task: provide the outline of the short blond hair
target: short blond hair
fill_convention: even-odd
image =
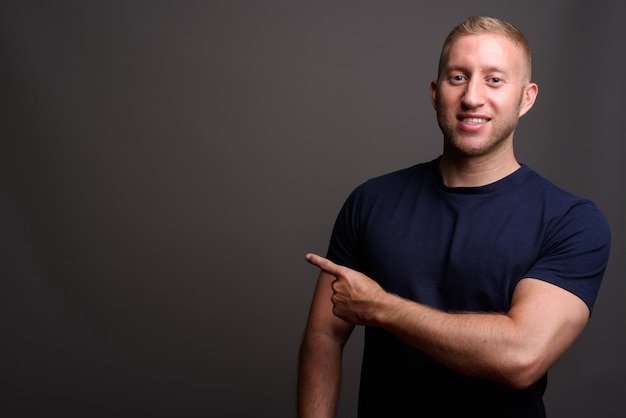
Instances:
[[[447,61],[452,44],[460,37],[468,35],[475,35],[488,33],[502,35],[510,40],[522,50],[526,64],[526,83],[531,80],[532,65],[531,58],[531,49],[529,43],[520,30],[510,23],[500,19],[486,16],[471,16],[459,24],[449,33],[444,42],[441,53],[438,69],[438,79],[439,79],[446,61]]]

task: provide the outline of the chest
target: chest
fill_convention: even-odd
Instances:
[[[486,198],[472,196],[462,199],[421,202],[417,199],[409,204],[399,204],[386,209],[374,207],[362,229],[362,252],[367,274],[374,278],[387,290],[434,307],[451,310],[490,311],[507,311],[515,285],[532,266],[541,251],[543,229],[540,215],[522,201],[493,202]]]

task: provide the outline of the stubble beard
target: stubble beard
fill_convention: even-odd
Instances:
[[[486,140],[479,140],[477,144],[472,144],[472,137],[483,135],[482,133],[475,134],[469,133],[463,133],[459,134],[455,131],[455,127],[457,120],[455,115],[447,115],[438,104],[437,109],[437,120],[444,137],[445,151],[452,152],[462,157],[480,157],[488,154],[499,147],[508,140],[511,139],[519,121],[519,105],[515,113],[503,120],[496,121],[492,119],[487,123],[491,124],[491,132]]]
[[[478,136],[482,134],[465,133],[460,135],[457,135],[450,123],[445,120],[440,120],[439,125],[444,137],[444,140],[448,151],[452,151],[460,156],[471,157],[478,157],[486,155],[498,148],[511,137],[517,125],[516,121],[503,124],[499,126],[494,123],[493,131],[486,140],[481,140],[475,144],[472,144],[471,136]]]

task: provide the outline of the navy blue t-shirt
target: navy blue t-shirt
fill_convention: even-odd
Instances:
[[[537,278],[566,289],[579,297],[592,309],[608,259],[610,235],[606,219],[594,204],[560,189],[524,165],[514,173],[494,183],[480,187],[449,188],[444,185],[436,160],[369,180],[354,190],[339,213],[330,242],[328,257],[335,262],[357,270],[374,279],[389,292],[445,311],[508,312],[515,285],[523,278]],[[515,390],[496,384],[463,376],[444,367],[382,329],[367,326],[365,333],[365,343],[359,402],[359,417],[544,417],[543,397],[547,376],[526,390]]]

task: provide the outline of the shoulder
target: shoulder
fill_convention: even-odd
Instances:
[[[596,228],[605,227],[608,229],[608,223],[603,213],[595,203],[587,198],[579,196],[560,187],[532,170],[528,169],[528,183],[526,187],[530,192],[526,195],[542,208],[547,221],[560,222],[564,220],[577,221],[583,225],[592,226]]]
[[[567,289],[583,288],[583,280],[575,280],[574,285],[570,283],[564,284],[568,278],[577,277],[596,277],[595,290],[587,296],[581,296],[588,304],[591,309],[603,272],[606,267],[610,251],[611,233],[608,221],[598,206],[591,200],[566,191],[547,180],[537,175],[535,194],[539,196],[540,210],[544,225],[544,233],[542,249],[540,256],[551,263],[551,267],[546,268],[540,263],[535,269],[541,271],[535,276],[544,279]],[[573,293],[584,294],[583,290],[578,289]]]
[[[423,189],[432,189],[426,186],[433,183],[429,180],[432,176],[432,163],[422,163],[409,167],[371,178],[357,186],[346,199],[339,214],[339,218],[352,225],[359,225],[376,216],[386,216],[397,207],[403,207],[417,196],[424,196]]]
[[[538,236],[540,243],[536,260],[525,276],[547,282],[562,288],[576,295],[586,303],[591,312],[593,307],[609,257],[611,236],[608,221],[597,205],[589,199],[577,195],[563,189],[530,169],[525,168],[524,180],[517,190],[521,192],[523,202],[526,230],[532,232],[532,220],[536,220],[541,232]]]

